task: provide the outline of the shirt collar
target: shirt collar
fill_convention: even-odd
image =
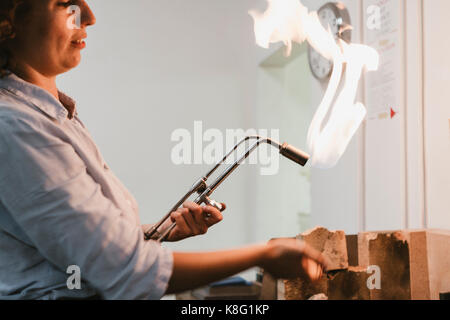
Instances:
[[[0,88],[3,88],[9,91],[31,103],[52,118],[61,122],[69,117],[71,119],[78,114],[76,107],[76,102],[71,98],[62,92],[58,90],[59,100],[57,99],[47,91],[37,86],[25,81],[12,73],[10,74],[0,79]]]

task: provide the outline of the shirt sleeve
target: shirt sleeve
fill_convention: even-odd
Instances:
[[[42,129],[42,125],[26,119],[8,117],[0,119],[0,200],[42,255],[64,273],[70,265],[77,265],[80,269],[82,278],[95,288],[107,299],[160,299],[165,292],[172,272],[173,262],[172,252],[153,241],[144,241],[141,227],[127,220],[120,210],[102,193],[101,187],[90,175],[83,161],[68,142]]]

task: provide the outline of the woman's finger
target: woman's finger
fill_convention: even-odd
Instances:
[[[303,254],[306,258],[309,258],[315,261],[319,264],[326,270],[328,265],[327,261],[323,255],[312,247],[306,244],[302,241],[297,239],[297,241],[301,247]]]
[[[320,279],[322,277],[323,269],[322,271],[322,266],[314,260],[310,258],[306,257],[305,256],[302,260],[302,266],[304,271],[312,281],[316,281]]]
[[[208,206],[203,207],[203,213],[207,215],[208,217],[206,220],[206,225],[209,227],[219,222],[223,219],[223,215],[222,214],[219,210],[214,207],[208,205]]]
[[[204,208],[194,203],[190,203],[186,204],[186,207],[189,208],[195,224],[195,226],[198,231],[196,234],[204,234],[207,232],[208,228],[205,217],[206,212],[205,214],[203,209]]]
[[[188,209],[181,208],[171,214],[171,220],[176,223],[176,226],[173,232],[180,234],[178,235],[182,235],[185,237],[192,235],[192,233],[191,229],[188,224],[183,215],[184,210],[188,212]]]
[[[183,213],[182,215],[186,222],[186,223],[191,231],[191,234],[189,235],[197,235],[201,233],[200,227],[199,226],[194,219],[193,212],[193,211],[188,208],[182,208],[178,209],[183,211]],[[194,211],[198,211],[198,209],[193,207]]]
[[[195,215],[197,214],[201,214],[203,210],[201,206],[193,202],[188,201],[183,204],[183,207],[188,209]]]
[[[187,202],[183,203],[183,207],[189,209],[194,221],[195,234],[204,234],[208,231],[208,227],[204,218],[203,208],[197,204],[193,202]]]

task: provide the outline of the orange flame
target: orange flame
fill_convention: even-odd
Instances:
[[[282,41],[287,46],[287,54],[291,53],[293,41],[301,44],[306,40],[317,51],[326,58],[333,61],[334,66],[328,87],[311,123],[308,133],[307,143],[311,154],[311,164],[316,167],[323,168],[330,168],[335,166],[345,151],[351,139],[366,116],[367,111],[362,103],[355,103],[358,85],[364,67],[369,71],[378,70],[379,56],[375,50],[365,45],[353,44],[348,45],[343,41],[336,42],[331,32],[323,27],[315,11],[308,13],[308,9],[298,0],[268,0],[269,7],[263,14],[252,11],[248,13],[253,17],[257,45],[267,49],[271,43]],[[332,106],[333,101],[337,94],[337,90],[341,81],[344,62],[347,66],[344,86]],[[331,113],[326,123],[324,123],[326,115]]]

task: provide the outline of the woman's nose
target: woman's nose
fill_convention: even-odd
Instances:
[[[92,11],[88,5],[84,0],[81,9],[81,22],[82,26],[90,26],[95,24],[96,22],[96,18]]]

